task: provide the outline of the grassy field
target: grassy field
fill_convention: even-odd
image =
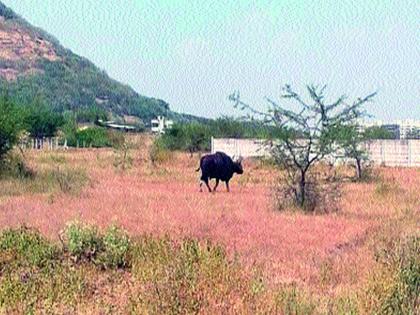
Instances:
[[[195,313],[208,314],[273,314],[414,314],[419,311],[420,203],[420,169],[377,168],[377,179],[361,183],[345,182],[339,212],[327,214],[305,214],[300,212],[275,210],[272,195],[277,172],[271,166],[258,161],[244,160],[245,174],[233,178],[229,194],[221,184],[217,193],[200,193],[198,185],[199,174],[195,172],[199,159],[182,153],[171,153],[157,166],[150,163],[146,144],[141,143],[128,153],[132,157],[131,166],[123,170],[116,165],[120,154],[111,149],[71,150],[64,152],[27,152],[27,165],[36,172],[34,179],[0,179],[0,227],[3,233],[0,239],[0,313],[75,313],[112,314],[116,313],[173,314]],[[124,266],[106,267],[88,255],[77,257],[61,237],[71,221],[97,226],[99,243],[105,245],[110,225],[117,226],[127,232],[130,244],[124,254]],[[105,257],[110,253],[101,245]]]

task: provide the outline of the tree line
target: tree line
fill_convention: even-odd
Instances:
[[[93,123],[99,119],[106,119],[108,116],[105,111],[95,106],[84,109],[79,109],[73,112],[68,111],[63,113],[54,110],[45,102],[40,98],[36,98],[28,104],[23,104],[6,93],[3,93],[0,97],[0,161],[26,133],[30,137],[36,138],[53,137],[61,134],[62,138],[67,139],[69,146],[75,146],[78,141],[83,142],[97,146],[105,146],[110,145],[107,139],[106,130],[98,127],[85,130],[78,130],[78,123],[91,122]]]

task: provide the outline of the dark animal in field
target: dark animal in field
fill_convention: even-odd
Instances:
[[[207,155],[202,157],[200,161],[200,167],[195,171],[199,171],[201,169],[202,174],[200,180],[200,191],[202,191],[202,185],[204,181],[210,193],[212,190],[209,185],[209,179],[216,178],[216,183],[213,189],[215,192],[220,180],[225,182],[228,193],[229,191],[229,182],[232,177],[234,173],[241,174],[243,173],[243,168],[241,162],[243,158],[239,158],[236,162],[232,160],[229,156],[222,152],[216,152],[216,153]]]

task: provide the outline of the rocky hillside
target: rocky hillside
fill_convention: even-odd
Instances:
[[[143,96],[138,94],[130,87],[114,80],[87,59],[77,55],[60,45],[57,39],[42,30],[31,25],[26,21],[0,2],[0,89],[7,89],[10,95],[25,103],[30,103],[36,96],[41,98],[57,111],[73,110],[95,106],[103,108],[113,116],[122,117],[129,115],[141,118],[146,124],[157,115],[165,115],[177,120],[194,120],[199,118],[188,115],[177,114],[171,111],[168,104],[162,100]]]

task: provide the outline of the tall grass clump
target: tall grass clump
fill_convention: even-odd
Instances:
[[[364,313],[379,314],[420,314],[420,235],[414,235],[386,241],[377,250],[376,255],[377,267],[371,275],[362,299],[362,309]]]
[[[25,161],[21,155],[14,152],[9,152],[0,163],[0,179],[22,179],[20,180],[34,178],[35,173],[32,169],[28,167]]]
[[[41,163],[46,165],[46,167],[39,167],[39,169],[31,169],[26,162],[23,155],[16,152],[9,152],[3,161],[0,162],[0,196],[11,196],[24,194],[51,193],[58,191],[68,194],[78,194],[89,181],[89,178],[85,170],[78,167],[74,167],[66,165],[66,160],[64,156],[56,154],[41,156],[39,160]]]
[[[374,191],[377,196],[382,198],[392,194],[397,194],[401,192],[402,192],[402,188],[398,185],[397,181],[393,179],[386,179],[382,177],[380,177],[377,182]]]
[[[156,166],[167,161],[171,158],[172,154],[171,154],[170,150],[168,150],[161,138],[156,138],[153,142],[149,149],[149,159],[153,166]]]
[[[79,193],[87,182],[88,178],[84,170],[81,169],[65,167],[65,168],[58,167],[50,171],[45,174],[47,178],[48,177],[57,184],[58,188],[64,193]]]
[[[138,298],[132,299],[132,308],[134,312],[144,311],[151,314],[197,313],[205,309],[211,312],[211,307],[219,306],[218,311],[213,308],[213,312],[221,312],[233,309],[235,304],[239,307],[245,307],[241,299],[235,299],[235,295],[250,294],[247,288],[249,283],[242,281],[239,266],[232,262],[229,262],[224,251],[221,247],[208,244],[201,244],[197,241],[191,239],[182,241],[179,245],[166,238],[158,240],[151,238],[143,238],[133,247],[133,275],[143,284]],[[248,299],[249,295],[241,298]]]
[[[278,290],[277,294],[275,296],[276,303],[275,306],[275,313],[278,313],[286,315],[305,314],[314,314],[316,309],[316,305],[311,298],[300,291],[294,283],[293,285],[285,286]]]

